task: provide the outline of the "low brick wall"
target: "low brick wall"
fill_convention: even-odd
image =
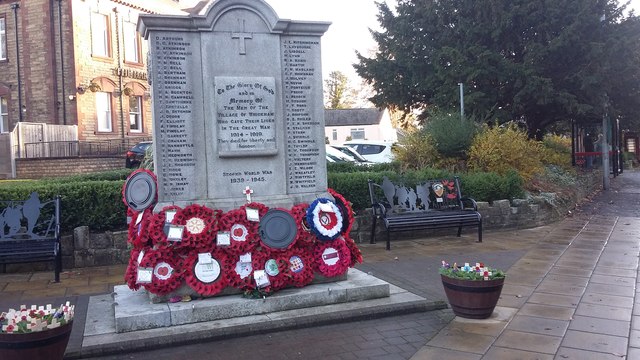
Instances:
[[[60,158],[16,159],[16,177],[19,179],[36,179],[48,177],[58,177],[72,175],[121,169],[125,167],[125,159],[121,156],[110,156],[106,157],[84,157]]]

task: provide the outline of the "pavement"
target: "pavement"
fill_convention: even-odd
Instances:
[[[372,316],[354,321],[337,321],[331,324],[315,324],[279,331],[262,331],[249,336],[233,337],[155,348],[133,353],[128,350],[94,357],[98,359],[177,359],[187,357],[199,357],[209,359],[564,359],[640,359],[640,297],[637,289],[640,247],[640,171],[627,171],[611,181],[611,189],[595,194],[560,222],[536,228],[484,232],[484,243],[476,243],[474,231],[466,231],[460,239],[454,235],[392,241],[392,251],[385,251],[383,242],[361,245],[365,261],[359,269],[427,299],[435,310],[377,318]],[[76,304],[76,318],[67,353],[77,353],[82,346],[90,296],[109,294],[113,286],[121,284],[124,265],[70,270],[62,274],[60,283],[52,283],[53,272],[0,274],[0,308],[22,304],[57,303],[69,299]],[[493,316],[485,320],[472,320],[455,317],[449,309],[439,309],[447,303],[437,271],[442,259],[451,262],[481,262],[508,272],[500,300]]]

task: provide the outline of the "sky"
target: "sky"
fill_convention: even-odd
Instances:
[[[340,71],[346,75],[352,83],[361,83],[352,65],[357,62],[356,50],[366,56],[376,45],[369,33],[369,27],[379,31],[379,27],[376,16],[378,12],[374,0],[265,0],[273,8],[281,19],[317,21],[325,21],[333,23],[322,38],[322,64],[323,78],[327,78],[329,73],[333,71]],[[630,7],[636,9],[636,13],[640,15],[640,0],[632,0]],[[394,8],[395,0],[385,0],[390,7]]]

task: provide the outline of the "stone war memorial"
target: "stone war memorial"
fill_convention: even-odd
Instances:
[[[139,19],[138,30],[149,43],[149,80],[152,90],[155,173],[138,169],[124,182],[123,199],[128,207],[129,235],[132,251],[125,277],[127,284],[115,288],[115,330],[119,333],[344,303],[354,303],[390,297],[390,284],[352,268],[363,260],[358,247],[348,236],[354,217],[349,202],[327,186],[324,133],[321,56],[321,37],[331,24],[325,22],[281,20],[267,2],[260,0],[217,0],[208,4],[196,14],[186,16],[144,15]]]

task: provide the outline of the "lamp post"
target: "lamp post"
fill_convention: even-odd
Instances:
[[[607,133],[609,129],[608,122],[608,97],[605,92],[604,101],[604,108],[602,122],[602,136],[603,136],[601,144],[602,163],[603,169],[603,190],[608,190],[610,186],[609,173],[609,152],[608,137]]]
[[[459,84],[458,82],[460,94],[460,105],[461,119],[461,123],[464,119],[464,99],[463,84],[461,81]]]

